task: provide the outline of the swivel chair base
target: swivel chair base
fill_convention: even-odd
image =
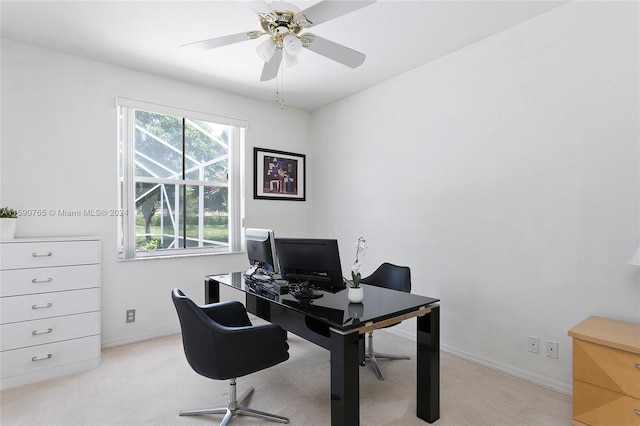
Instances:
[[[212,414],[225,414],[220,426],[227,426],[235,416],[243,415],[261,418],[271,421],[288,424],[289,420],[288,418],[244,407],[239,405],[253,393],[254,387],[249,388],[240,398],[236,398],[236,380],[231,378],[230,385],[230,391],[229,404],[226,406],[222,406],[206,409],[184,410],[179,413],[180,416],[192,416]]]
[[[373,347],[373,333],[369,331],[368,338],[368,343],[367,348],[365,352],[365,363],[369,362],[376,375],[379,380],[384,381],[384,377],[382,374],[377,361],[378,358],[382,359],[403,360],[408,360],[411,358],[407,356],[401,356],[383,353],[374,352]]]

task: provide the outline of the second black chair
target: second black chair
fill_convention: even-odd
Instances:
[[[410,268],[408,267],[394,265],[390,263],[385,262],[378,267],[370,276],[361,279],[362,283],[409,293],[411,292],[411,281]],[[410,359],[410,357],[374,352],[373,345],[373,332],[368,332],[367,345],[365,352],[365,362],[369,362],[379,380],[385,380],[382,374],[379,366],[377,360],[382,358],[399,360],[400,359]]]
[[[279,364],[289,358],[285,332],[280,326],[274,324],[252,325],[244,307],[240,302],[233,301],[223,302],[202,306],[198,306],[178,289],[173,289],[172,299],[177,311],[181,326],[184,351],[188,362],[195,372],[205,377],[217,380],[230,380],[229,405],[212,408],[182,411],[180,416],[212,414],[225,414],[221,425],[227,425],[234,416],[241,415],[252,416],[283,423],[290,423],[288,418],[275,415],[241,406],[242,402],[254,391],[250,387],[240,398],[236,398],[236,378]]]

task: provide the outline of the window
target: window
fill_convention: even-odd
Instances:
[[[119,213],[119,253],[121,259],[205,253],[220,253],[240,251],[241,243],[242,170],[240,161],[246,122],[239,120],[124,99],[117,97],[119,160]]]

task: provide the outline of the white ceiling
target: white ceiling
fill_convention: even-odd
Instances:
[[[254,50],[264,38],[246,41],[204,52],[189,52],[180,45],[225,35],[260,29],[257,15],[241,1],[12,1],[2,0],[0,4],[1,37],[46,47],[77,55],[216,88],[254,98],[274,102],[276,98],[276,80],[259,82],[263,63]],[[305,49],[299,55],[300,63],[294,67],[283,69],[284,104],[310,111],[353,94],[529,19],[567,1],[411,1],[379,0],[374,4],[306,30],[364,53],[368,56],[362,66],[352,69]],[[318,1],[288,1],[303,10]]]

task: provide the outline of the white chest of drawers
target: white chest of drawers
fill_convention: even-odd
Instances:
[[[100,300],[101,266],[100,239],[96,237],[76,237],[72,238],[18,239],[0,242],[0,389],[8,388],[73,373],[98,366],[100,362],[101,337],[100,332]]]

